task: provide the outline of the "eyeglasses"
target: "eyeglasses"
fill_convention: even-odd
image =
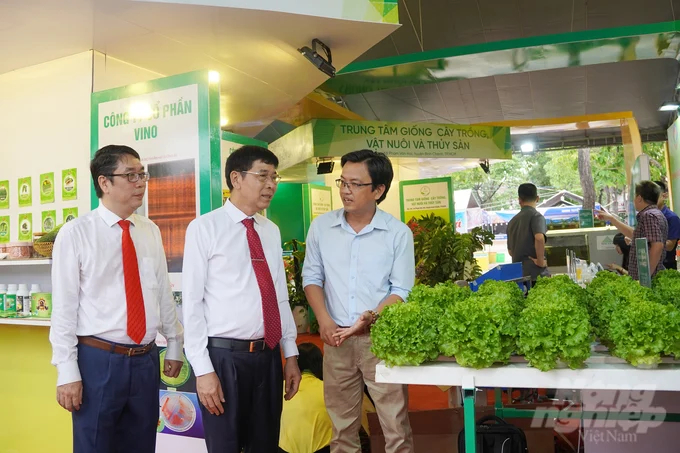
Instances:
[[[353,191],[353,190],[357,190],[361,188],[362,187],[371,185],[374,183],[364,183],[346,182],[341,179],[338,179],[335,181],[338,188],[342,188],[343,187],[348,188]]]
[[[277,173],[270,174],[266,173],[261,173],[246,171],[241,171],[241,173],[250,174],[257,176],[259,180],[262,184],[264,184],[269,180],[271,180],[274,184],[278,184],[282,179],[281,175]]]
[[[132,183],[136,183],[137,182],[141,179],[143,182],[147,182],[150,178],[150,174],[147,172],[142,172],[138,173],[115,174],[113,174],[103,175],[109,177],[117,176],[122,177],[127,177],[128,181]]]

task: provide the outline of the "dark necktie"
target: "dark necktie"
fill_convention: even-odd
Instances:
[[[127,334],[135,343],[140,344],[143,340],[146,333],[146,326],[145,309],[137,258],[135,247],[130,234],[130,221],[121,219],[118,223],[123,230],[122,237],[122,246],[123,266],[127,307]]]
[[[264,322],[265,334],[265,343],[272,349],[278,344],[282,336],[281,329],[281,321],[277,298],[274,284],[268,264],[266,260],[260,238],[254,227],[254,219],[247,218],[242,221],[246,228],[247,237],[250,250],[251,260],[261,294],[262,300],[262,310]]]

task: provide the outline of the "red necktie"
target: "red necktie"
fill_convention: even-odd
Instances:
[[[137,258],[135,247],[130,234],[130,221],[126,220],[119,220],[118,225],[123,229],[122,238],[122,246],[123,266],[125,285],[125,289],[127,304],[127,334],[135,343],[140,344],[143,340],[146,333],[146,322],[144,301],[143,297]]]
[[[266,260],[260,238],[254,227],[254,219],[247,218],[242,221],[246,228],[247,237],[250,250],[251,262],[256,276],[262,299],[262,308],[265,332],[265,342],[272,350],[278,344],[282,336],[281,329],[281,322],[276,293],[274,284],[268,264]]]

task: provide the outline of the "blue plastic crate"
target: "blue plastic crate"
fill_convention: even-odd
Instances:
[[[469,284],[472,291],[477,291],[480,285],[487,280],[506,281],[518,279],[522,278],[523,274],[522,269],[522,263],[513,263],[509,264],[500,264],[485,273]]]

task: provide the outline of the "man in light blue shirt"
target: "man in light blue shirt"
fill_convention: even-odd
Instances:
[[[413,235],[406,225],[376,206],[386,198],[393,178],[392,164],[384,154],[366,149],[347,154],[341,158],[342,174],[337,183],[344,208],[322,215],[313,221],[307,236],[303,281],[307,298],[319,322],[321,338],[326,344],[324,360],[324,390],[326,406],[333,424],[332,453],[355,453],[360,451],[359,433],[364,383],[374,401],[386,442],[386,453],[413,453],[412,435],[408,415],[407,386],[375,383],[375,370],[378,360],[371,352],[369,330],[386,306],[405,301],[414,283],[415,271]]]

